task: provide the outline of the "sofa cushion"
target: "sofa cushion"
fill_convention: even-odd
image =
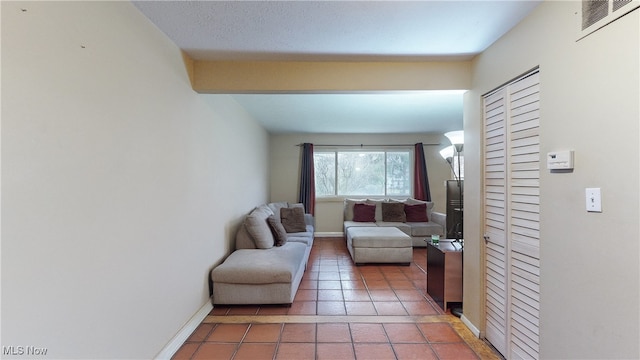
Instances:
[[[410,247],[412,246],[412,239],[406,234],[394,227],[353,227],[348,230],[347,237],[353,248],[387,248]]]
[[[304,236],[293,236],[290,233],[287,237],[287,241],[290,242],[302,243],[308,246],[312,246],[313,242],[313,238],[312,237]],[[302,234],[300,233],[295,233],[298,234]]]
[[[246,226],[242,223],[236,235],[235,242],[235,249],[257,249],[254,241],[247,231]]]
[[[439,224],[432,222],[419,222],[415,223],[410,223],[411,227],[411,236],[418,237],[428,237],[432,235],[443,235],[444,231],[443,227]]]
[[[406,222],[428,222],[427,210],[427,206],[426,202],[421,204],[417,204],[413,205],[408,204],[404,204],[404,212],[406,215]]]
[[[269,208],[265,205],[262,205],[255,209],[245,218],[244,225],[247,231],[253,240],[257,248],[262,249],[268,249],[274,246],[275,240],[267,221],[267,218],[273,214]]]
[[[315,225],[315,220],[313,215],[311,214],[305,213],[304,215],[305,223],[307,226],[311,226],[312,232]]]
[[[314,227],[311,225],[306,224],[306,230],[303,232],[287,233],[287,235],[289,238],[294,237],[313,237],[314,231]]]
[[[295,207],[299,207],[303,209],[305,209],[305,207],[303,203],[288,203],[288,207],[291,208]]]
[[[279,222],[280,220],[280,209],[289,207],[287,202],[276,202],[272,203],[266,204],[273,213]]]
[[[304,215],[304,210],[299,207],[294,207],[290,208],[280,208],[280,214],[281,222],[285,229],[287,233],[304,232],[306,231],[306,225]]]
[[[405,213],[405,204],[401,203],[391,202],[386,202],[381,204],[382,212],[382,221],[389,222],[405,222],[406,218]]]
[[[216,282],[241,284],[260,284],[283,283],[291,283],[301,264],[305,259],[306,245],[299,243],[289,242],[282,246],[263,250],[256,249],[250,250],[247,249],[234,251],[226,260],[212,271],[211,276],[214,283],[214,288]]]
[[[394,227],[400,230],[407,235],[411,236],[411,225],[407,223],[397,222],[377,222],[378,227]]]
[[[376,206],[374,205],[366,204],[354,204],[354,208],[353,211],[354,215],[353,217],[353,221],[358,222],[375,222],[375,216]]]
[[[377,226],[377,223],[368,223],[362,222],[348,221],[344,221],[343,224],[343,228],[345,235],[349,227],[360,227],[373,226]]]
[[[275,239],[275,246],[280,246],[284,245],[287,241],[287,233],[284,227],[280,221],[274,216],[276,215],[272,215],[267,218],[268,223],[273,234]]]

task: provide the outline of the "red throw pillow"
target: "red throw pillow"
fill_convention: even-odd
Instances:
[[[426,204],[422,204],[410,205],[405,204],[406,222],[428,222],[428,219],[426,211]]]
[[[375,214],[376,206],[367,204],[354,204],[354,214],[353,221],[358,222],[375,222]]]

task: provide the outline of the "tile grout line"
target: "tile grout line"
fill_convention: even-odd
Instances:
[[[235,324],[254,323],[258,324],[281,323],[295,323],[299,324],[310,323],[375,323],[379,324],[390,323],[452,323],[451,315],[442,315],[210,315],[205,318],[202,323],[217,324]]]
[[[287,324],[316,324],[316,328],[320,324],[345,324],[349,331],[351,350],[355,359],[360,359],[356,355],[356,348],[363,350],[361,345],[369,342],[355,341],[353,330],[354,324],[380,324],[393,355],[397,360],[400,356],[384,324],[448,324],[461,339],[479,359],[494,359],[495,355],[457,318],[443,311],[427,296],[423,295],[421,301],[415,300],[415,294],[401,293],[405,290],[412,290],[421,293],[425,291],[424,285],[417,276],[426,274],[422,257],[413,259],[412,266],[399,268],[388,268],[389,272],[379,268],[374,271],[366,271],[346,263],[345,258],[332,253],[344,249],[332,246],[321,246],[312,254],[314,266],[307,269],[315,279],[306,279],[315,284],[315,289],[307,289],[316,291],[315,304],[315,314],[299,314],[275,313],[271,315],[261,314],[261,307],[256,308],[252,313],[244,314],[240,311],[233,315],[233,308],[225,309],[224,314],[212,315],[214,310],[203,320],[201,324],[213,324],[211,329],[189,358],[195,358],[201,346],[215,329],[221,324],[246,324],[247,328],[231,355],[231,360],[239,355],[240,348],[255,324],[280,324],[279,334],[272,359],[276,359],[283,342],[284,330]],[[375,312],[379,313],[372,295],[373,290],[390,290],[401,304],[407,314],[401,315],[349,315],[344,290],[365,290],[374,308]],[[318,314],[320,302],[319,291],[332,289],[320,289],[320,281],[339,281],[342,294],[342,304],[345,315]],[[437,311],[437,314],[414,315],[408,310],[410,304],[413,312],[423,312],[411,304],[404,303],[425,302]],[[363,289],[345,289],[345,281],[358,281],[364,285]],[[436,358],[440,356],[427,337],[423,329],[419,327],[420,332],[426,341],[422,343],[429,346]],[[319,334],[315,331],[313,348],[316,360],[318,356]],[[338,280],[326,276],[326,272],[331,272],[336,268],[339,275]],[[397,281],[407,281],[412,284],[398,283],[397,288],[391,285]],[[378,301],[385,302],[385,294],[380,292]],[[378,280],[385,281],[389,289],[377,288],[383,285]],[[330,294],[322,301],[333,301]],[[436,344],[445,344],[449,342],[439,342]],[[409,289],[406,285],[413,285]]]

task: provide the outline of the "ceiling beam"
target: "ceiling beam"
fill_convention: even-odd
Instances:
[[[323,93],[395,91],[452,90],[465,90],[471,87],[471,61],[407,62],[326,62],[300,61],[205,61],[195,60],[191,62],[184,60],[192,69],[192,87],[199,93]]]

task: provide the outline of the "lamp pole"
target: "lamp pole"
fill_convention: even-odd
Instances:
[[[456,227],[456,237],[455,241],[461,243],[460,240],[463,239],[463,215],[464,211],[463,198],[463,193],[461,175],[461,161],[460,154],[463,149],[463,144],[456,144],[455,147],[457,155],[458,165],[458,171],[457,182],[459,193],[459,206],[458,210],[459,214],[459,222]],[[451,313],[455,316],[460,318],[463,314],[463,307],[456,307],[451,309]]]
[[[464,132],[461,130],[457,131],[451,131],[444,134],[450,141],[457,154],[458,166],[458,173],[456,177],[459,193],[459,204],[458,209],[454,209],[454,214],[457,210],[459,214],[459,221],[456,225],[455,234],[455,242],[459,242],[463,237],[463,215],[464,209],[462,184],[461,175],[461,159],[460,154],[463,150],[464,138]],[[463,312],[461,308],[455,308],[451,310],[453,315],[461,317]],[[450,152],[443,151],[440,153],[446,160],[445,154],[449,154],[454,155]],[[451,165],[451,167],[455,176],[455,171]]]
[[[463,149],[463,144],[454,144],[457,153],[458,167],[457,184],[459,192],[459,206],[458,211],[460,215],[459,221],[456,227],[455,236],[456,234],[456,241],[460,241],[463,237],[463,214],[464,210],[463,199],[463,193],[461,181],[461,161],[460,154]]]
[[[463,193],[461,177],[461,159],[460,155],[463,149],[464,141],[464,130],[458,130],[456,131],[451,131],[444,134],[444,136],[448,138],[453,148],[457,154],[458,166],[458,172],[456,179],[459,190],[459,202],[457,210],[454,207],[454,211],[459,213],[459,221],[455,226],[455,239],[458,243],[463,236]],[[441,154],[444,158],[446,153],[453,155],[452,151],[447,153],[444,149]],[[455,176],[455,171],[452,165],[452,169]]]

